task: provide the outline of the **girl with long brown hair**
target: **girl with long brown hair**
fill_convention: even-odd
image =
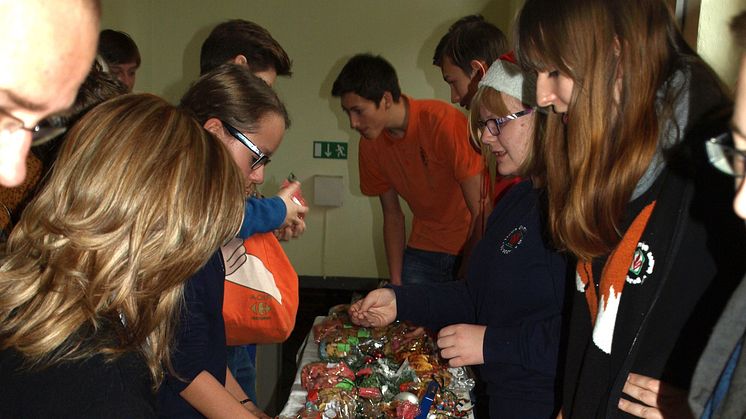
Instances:
[[[685,43],[664,0],[563,0],[528,0],[519,14],[517,32],[520,61],[524,67],[537,72],[537,103],[553,109],[545,136],[549,205],[549,226],[556,246],[577,256],[578,264],[564,388],[563,413],[573,417],[613,417],[657,411],[658,379],[679,387],[687,387],[698,352],[704,343],[716,314],[745,268],[739,249],[746,244],[743,226],[727,208],[732,185],[700,159],[707,133],[722,131],[731,102],[714,73]]]

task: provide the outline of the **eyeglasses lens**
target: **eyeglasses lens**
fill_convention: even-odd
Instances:
[[[732,138],[729,132],[718,137],[712,139],[706,143],[706,151],[711,165],[720,171],[728,175],[740,178],[744,176],[744,170],[746,166],[746,154],[735,149],[732,144]]]

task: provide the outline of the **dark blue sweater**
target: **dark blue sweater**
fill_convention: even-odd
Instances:
[[[521,400],[528,407],[533,402],[546,406],[555,405],[555,384],[567,271],[566,259],[546,245],[538,194],[529,181],[524,181],[512,187],[498,203],[489,218],[484,236],[475,248],[470,258],[466,281],[438,284],[395,287],[398,319],[411,321],[436,330],[448,325],[461,323],[487,325],[483,346],[484,364],[480,366],[482,378],[486,381],[490,402],[491,416],[496,417],[508,406],[499,406],[501,400]],[[512,411],[516,417],[532,417],[528,411],[524,413]]]
[[[216,252],[201,269],[188,280],[185,287],[185,302],[182,312],[172,357],[174,369],[182,380],[168,373],[158,392],[160,417],[187,418],[199,418],[204,417],[179,395],[203,369],[213,375],[221,384],[225,384],[227,363],[225,330],[222,312],[225,273],[220,252]]]

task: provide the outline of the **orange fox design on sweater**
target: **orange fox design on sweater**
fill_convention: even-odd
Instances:
[[[655,206],[655,201],[643,208],[643,209],[634,220],[615,249],[611,252],[603,269],[599,289],[601,295],[597,297],[597,291],[594,285],[592,267],[591,262],[578,261],[576,273],[576,286],[578,291],[584,293],[587,301],[593,326],[593,343],[605,353],[610,354],[613,340],[614,329],[622,293],[629,271],[635,269],[635,251],[640,243],[640,239]]]

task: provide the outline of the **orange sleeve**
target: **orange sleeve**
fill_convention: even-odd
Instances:
[[[360,190],[365,196],[379,196],[393,187],[385,177],[380,169],[379,163],[378,154],[373,140],[366,139],[361,137],[359,141],[359,150],[358,154],[359,164]]]

